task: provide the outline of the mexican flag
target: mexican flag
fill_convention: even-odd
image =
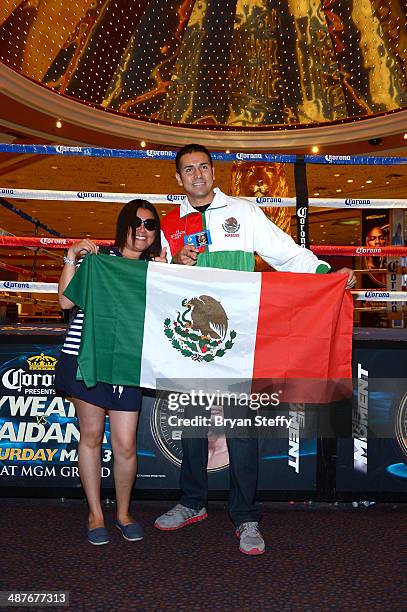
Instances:
[[[99,254],[86,257],[64,293],[85,312],[77,376],[90,388],[98,382],[175,390],[204,387],[208,390],[232,388],[249,381],[252,390],[272,381],[284,382],[291,391],[284,401],[326,401],[327,397],[321,386],[351,380],[351,353],[353,310],[352,296],[345,289],[347,277],[341,274],[322,275],[303,273],[255,273],[139,261]]]

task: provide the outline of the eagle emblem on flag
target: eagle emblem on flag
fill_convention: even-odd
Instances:
[[[181,303],[185,311],[179,311],[175,320],[166,317],[164,324],[164,333],[176,350],[180,351],[182,355],[196,361],[212,362],[216,357],[223,357],[227,351],[233,347],[236,336],[236,331],[232,330],[228,333],[228,317],[221,303],[213,297],[205,295],[188,299],[184,299]]]

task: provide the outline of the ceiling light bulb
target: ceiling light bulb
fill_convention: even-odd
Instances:
[[[319,147],[317,146],[313,146],[311,150],[313,154],[314,153],[315,154],[319,152]]]
[[[140,142],[140,146],[143,148],[147,147],[146,146],[146,142],[144,140]]]
[[[62,121],[58,119],[56,122],[56,127],[60,129],[61,127],[62,129]]]

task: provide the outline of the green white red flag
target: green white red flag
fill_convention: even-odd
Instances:
[[[100,255],[86,256],[64,294],[83,309],[85,313],[78,367],[79,376],[89,388],[101,381],[117,385],[133,385],[151,388],[163,388],[163,381],[185,381],[184,389],[191,388],[192,381],[219,388],[231,387],[239,381],[250,381],[252,389],[261,388],[277,380],[291,390],[283,401],[327,401],[326,382],[330,383],[330,398],[338,396],[337,390],[351,380],[351,361],[353,304],[351,295],[345,288],[347,277],[341,274],[322,275],[303,273],[257,273],[153,263]]]

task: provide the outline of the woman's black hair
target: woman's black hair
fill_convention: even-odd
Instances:
[[[125,204],[118,216],[116,226],[116,234],[114,246],[122,251],[126,243],[128,231],[131,227],[133,240],[135,238],[136,232],[136,227],[135,222],[139,208],[150,211],[153,215],[153,217],[157,224],[157,228],[155,231],[155,238],[151,246],[149,247],[141,254],[140,259],[145,260],[149,260],[153,257],[160,255],[161,251],[160,220],[156,209],[149,201],[140,199],[134,199]]]

